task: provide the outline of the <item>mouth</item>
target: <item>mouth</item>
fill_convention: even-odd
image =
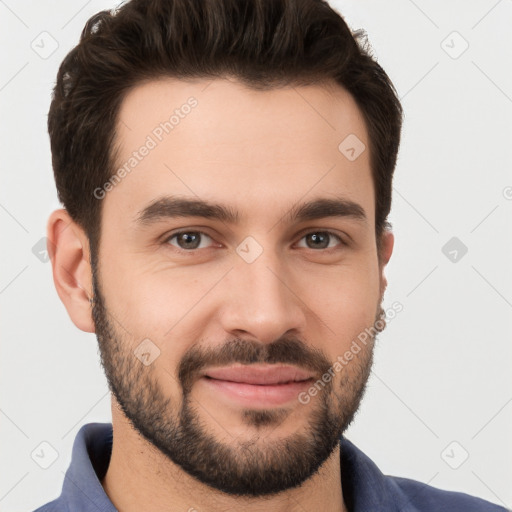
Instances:
[[[272,365],[238,365],[229,367],[217,368],[211,368],[204,371],[200,380],[211,390],[216,392],[215,397],[219,399],[219,392],[223,399],[249,407],[269,407],[283,405],[297,399],[299,393],[313,382],[314,378],[312,373],[294,366]]]

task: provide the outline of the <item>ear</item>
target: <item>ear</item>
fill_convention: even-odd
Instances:
[[[381,236],[381,242],[379,260],[380,284],[380,292],[382,297],[386,289],[388,283],[386,277],[384,273],[384,268],[390,260],[392,253],[394,245],[394,234],[388,229],[384,229],[384,230]]]
[[[90,252],[88,238],[82,228],[73,221],[65,209],[57,209],[50,215],[47,225],[48,252],[51,260],[54,283],[58,294],[74,324],[80,329],[86,332],[96,332],[92,316],[92,309],[89,299],[92,295],[92,271],[90,263]]]

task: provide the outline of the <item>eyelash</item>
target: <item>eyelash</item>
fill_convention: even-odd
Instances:
[[[337,234],[331,231],[325,230],[313,230],[305,233],[301,236],[300,240],[311,234],[326,234],[338,240],[341,246],[347,246],[348,244]],[[204,232],[199,230],[183,230],[174,233],[168,236],[164,239],[163,243],[167,245],[172,245],[168,242],[176,237],[182,234],[187,233],[191,233],[203,235],[213,240],[211,236]],[[173,249],[182,254],[193,254],[200,250],[199,248],[186,250],[173,245]],[[331,248],[317,249],[311,249],[312,251],[319,252],[326,252],[337,248],[335,247],[329,247]]]

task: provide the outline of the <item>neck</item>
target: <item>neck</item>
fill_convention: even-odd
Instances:
[[[297,488],[287,490],[273,496],[257,497],[243,497],[228,495],[203,484],[186,473],[135,431],[121,411],[112,406],[113,442],[111,458],[107,472],[101,482],[106,493],[116,508],[121,512],[135,512],[141,510],[150,510],[154,512],[173,512],[178,511],[199,512],[207,510],[212,512],[243,509],[249,512],[265,510],[267,512],[318,510],[325,512],[346,512],[342,494],[339,445],[321,467],[318,472]]]

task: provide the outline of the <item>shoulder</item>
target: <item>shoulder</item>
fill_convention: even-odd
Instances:
[[[56,499],[43,505],[33,511],[34,512],[68,512],[68,508],[60,499]]]
[[[503,507],[482,499],[460,492],[443,490],[413,479],[391,475],[384,474],[371,459],[349,440],[342,436],[341,443],[341,469],[343,491],[348,503],[353,505],[353,509],[358,511],[371,510],[410,512],[512,512]]]
[[[420,512],[429,512],[433,511],[440,512],[511,512],[505,508],[482,499],[460,492],[443,490],[411,479],[400,477],[388,476],[399,488],[411,504]]]

